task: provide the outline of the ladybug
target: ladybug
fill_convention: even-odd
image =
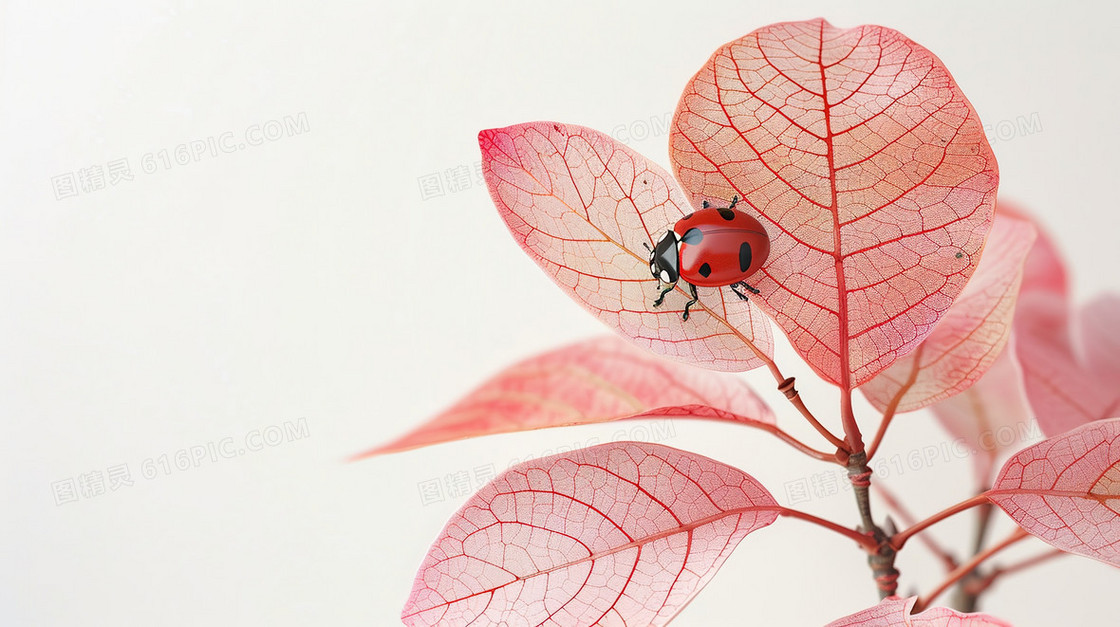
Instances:
[[[715,287],[730,286],[735,294],[744,301],[748,297],[736,288],[740,287],[757,295],[759,290],[745,283],[745,279],[756,273],[767,259],[770,247],[769,239],[762,225],[755,218],[735,209],[739,197],[733,196],[730,205],[725,208],[713,208],[705,200],[702,209],[683,217],[650,248],[650,272],[658,280],[660,293],[653,306],[660,307],[666,294],[682,279],[688,284],[692,298],[686,305],[682,318],[687,321],[690,307],[698,302],[697,287]]]

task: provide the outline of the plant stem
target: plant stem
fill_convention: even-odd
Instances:
[[[873,472],[867,465],[868,457],[859,427],[852,408],[851,388],[846,385],[841,385],[841,418],[849,454],[846,465],[861,520],[860,530],[869,535],[874,543],[874,548],[869,551],[868,562],[882,599],[896,594],[899,572],[894,566],[897,549],[891,545],[891,536],[875,523],[872,514],[869,494]]]
[[[764,363],[778,383],[778,388],[809,423],[832,444],[838,448],[837,454],[830,461],[843,461],[846,457],[848,449],[844,441],[833,434],[819,422],[804,404],[794,386],[794,378],[784,376],[773,359],[756,347],[752,341],[744,337],[743,339],[758,359]],[[792,441],[786,440],[796,447],[801,448]],[[700,305],[706,310],[710,311],[706,306]],[[683,292],[683,288],[677,287]]]
[[[988,579],[993,580],[999,576],[1007,575],[1027,569],[1054,558],[1071,554],[1056,548],[1036,556],[1027,559],[1007,567],[999,568],[995,569]]]
[[[901,549],[909,538],[915,534],[932,525],[960,512],[987,502],[987,493],[985,492],[950,507],[902,531],[895,535],[891,542],[892,547],[896,550]]]
[[[891,536],[873,521],[869,494],[872,472],[866,463],[866,452],[861,451],[850,456],[847,464],[849,479],[851,483],[861,519],[861,529],[872,539],[873,548],[869,550],[868,562],[879,590],[881,599],[896,594],[899,571],[893,567],[897,551],[891,544]],[[857,443],[859,436],[857,429],[856,439]]]
[[[868,450],[868,461],[872,460],[883,439],[888,428],[896,414],[898,406],[905,395],[913,385],[917,378],[921,356],[925,344],[921,343],[913,354],[913,364],[908,378],[890,401],[882,416],[879,427]]]
[[[828,520],[798,510],[782,507],[778,509],[780,515],[801,519],[823,527],[846,536],[857,542],[861,546],[868,550],[874,550],[876,547],[876,542],[869,535],[843,526]]]
[[[874,484],[873,488],[885,502],[888,508],[898,516],[900,522],[908,527],[914,525],[916,520],[905,507],[880,481],[879,483]],[[950,552],[942,547],[931,537],[927,534],[918,534],[918,538],[944,565],[946,572],[952,571],[959,565],[955,556]]]
[[[984,590],[976,585],[985,578],[979,570],[973,570],[962,578],[955,589],[950,606],[964,613],[974,612],[977,608],[980,593]],[[990,524],[993,505],[989,502],[978,506],[976,527],[971,554],[975,556],[981,553]]]
[[[835,455],[814,449],[799,440],[776,425],[772,425],[764,423],[743,423],[749,426],[753,426],[770,433],[787,443],[808,456],[823,461],[833,463],[839,463]]]
[[[855,419],[852,407],[851,388],[845,388],[841,390],[841,419],[847,445],[847,449],[853,455],[864,453],[865,450],[861,432]],[[865,454],[862,464],[866,464],[867,458]]]
[[[877,431],[868,449],[868,460],[872,459],[877,451],[880,445],[888,427],[893,419],[895,406],[888,406],[887,410],[884,414]]]
[[[816,430],[832,444],[837,447],[838,451],[835,459],[842,462],[849,451],[847,444],[822,425],[805,405],[795,387],[795,381],[794,377],[784,378],[774,363],[770,360],[771,371],[779,382],[778,389]]]
[[[1030,536],[1028,533],[1020,528],[1016,528],[1014,532],[1003,541],[978,554],[949,574],[943,582],[927,595],[919,598],[913,609],[913,613],[918,613],[923,610],[944,591],[971,572],[975,570],[977,566],[998,552]]]
[[[975,585],[975,589],[969,591],[978,596],[990,587],[1000,577],[1012,574],[1035,566],[1050,560],[1054,558],[1071,554],[1059,549],[1051,549],[1051,550],[1027,559],[1007,567],[996,567],[988,574],[980,579]]]

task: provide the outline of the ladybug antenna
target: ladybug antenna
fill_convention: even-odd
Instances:
[[[709,208],[711,206],[710,205],[709,201],[705,200],[703,201],[702,202],[702,208],[705,209]]]
[[[649,244],[643,241],[643,245],[647,250],[647,251],[651,253],[654,251],[653,250]]]
[[[731,202],[728,208],[733,210],[739,200],[739,198],[737,195],[733,195],[731,201]]]

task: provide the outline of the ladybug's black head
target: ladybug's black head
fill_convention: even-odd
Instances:
[[[671,286],[679,280],[679,241],[675,232],[669,229],[660,239],[650,253],[650,268],[652,275],[661,282]]]

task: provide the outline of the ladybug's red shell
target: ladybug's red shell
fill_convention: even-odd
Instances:
[[[679,273],[681,278],[694,285],[704,287],[717,287],[731,285],[743,280],[757,272],[766,260],[769,253],[769,238],[759,221],[743,212],[726,208],[705,208],[684,217],[675,224],[674,230],[679,240]]]

